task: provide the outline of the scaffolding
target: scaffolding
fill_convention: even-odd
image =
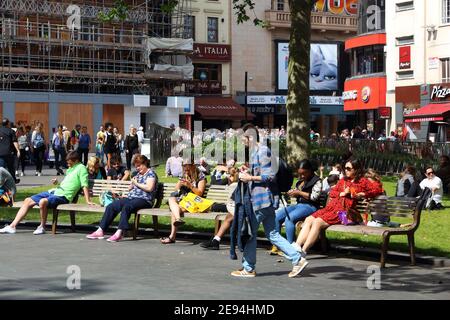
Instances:
[[[0,5],[0,90],[52,91],[98,93],[134,93],[156,95],[163,95],[170,88],[180,85],[184,78],[182,72],[170,70],[159,71],[154,68],[160,61],[176,63],[183,56],[184,64],[189,63],[193,48],[183,48],[183,50],[167,50],[163,48],[149,52],[147,46],[149,39],[156,38],[171,40],[188,38],[191,34],[184,24],[186,17],[190,15],[190,0],[181,0],[175,10],[169,14],[160,9],[162,5],[167,4],[170,0],[133,0],[125,1],[129,8],[126,20],[103,24],[98,17],[100,12],[108,13],[114,5],[114,0],[71,1],[1,0]],[[78,5],[80,9],[81,23],[80,29],[66,27],[69,15],[66,11],[69,5]]]

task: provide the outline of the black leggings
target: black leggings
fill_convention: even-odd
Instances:
[[[64,148],[60,148],[62,149],[54,149],[55,159],[55,168],[58,172],[61,168],[59,167],[64,166],[66,157],[66,152]]]
[[[42,172],[43,160],[44,160],[45,146],[37,148],[36,147],[33,151],[34,156],[36,163],[36,171],[40,173]]]
[[[24,149],[20,149],[20,153],[19,162],[21,167],[21,171],[24,172],[25,170],[27,154],[27,151]]]

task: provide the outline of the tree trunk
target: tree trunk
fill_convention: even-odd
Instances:
[[[310,60],[311,20],[311,10],[315,1],[313,0],[289,0],[289,4],[291,13],[291,31],[289,47],[288,81],[287,114],[287,160],[289,164],[295,166],[298,161],[309,157],[309,148],[308,148],[310,124],[309,117],[309,82]]]

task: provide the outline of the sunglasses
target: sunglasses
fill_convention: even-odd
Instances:
[[[426,175],[430,175],[435,173],[434,172],[427,172]]]
[[[345,167],[345,170],[347,171],[351,171],[354,169],[350,167]]]

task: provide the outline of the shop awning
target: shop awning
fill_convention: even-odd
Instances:
[[[245,108],[239,104],[234,101],[231,97],[219,97],[195,97],[195,112],[199,113],[203,119],[211,119],[234,120],[245,120]],[[250,108],[248,108],[247,113],[247,118],[250,119],[256,118],[254,114],[250,112]]]
[[[433,104],[429,104],[405,116],[405,122],[419,122],[436,121],[440,121],[444,120],[444,114],[450,111],[450,103],[435,103]]]

